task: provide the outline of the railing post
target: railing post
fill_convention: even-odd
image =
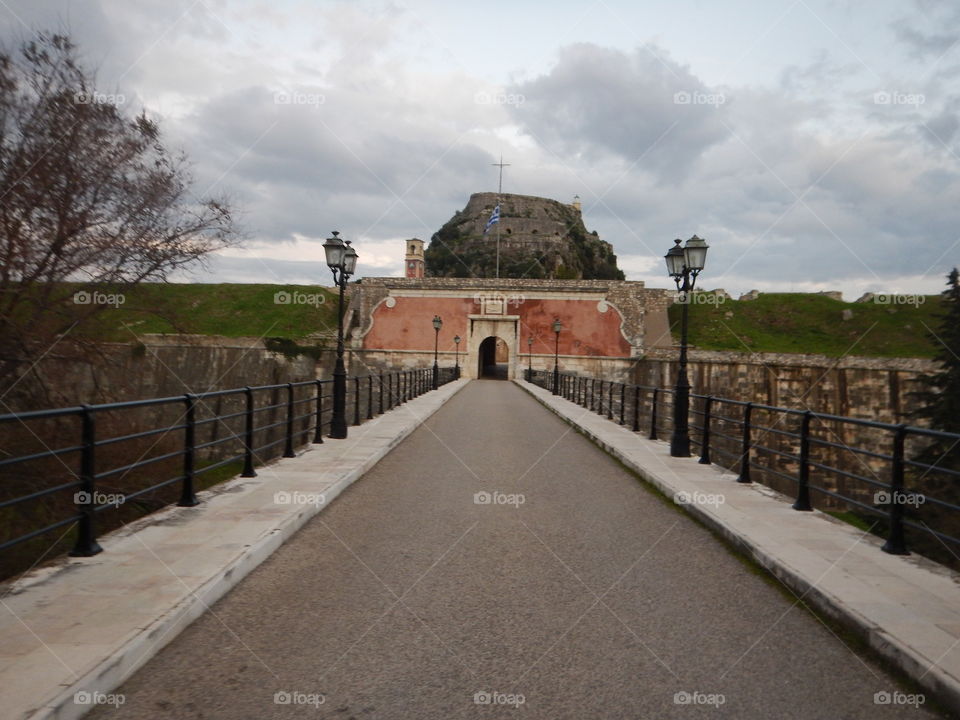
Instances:
[[[890,525],[888,538],[881,549],[889,554],[902,555],[908,555],[904,534],[903,516],[904,512],[904,475],[905,471],[904,454],[905,440],[907,433],[906,425],[900,424],[895,431],[892,460],[892,472],[890,492],[889,520]]]
[[[287,413],[286,428],[285,447],[283,457],[290,458],[295,457],[293,440],[294,430],[294,388],[292,383],[287,383]]]
[[[252,387],[247,386],[244,389],[246,401],[245,424],[245,439],[244,468],[241,477],[256,477],[257,474],[254,469],[253,458],[254,436],[254,399]]]
[[[651,414],[651,423],[649,437],[650,440],[657,440],[658,401],[659,393],[659,388],[655,387],[653,391]]]
[[[78,522],[76,542],[69,554],[74,557],[89,557],[97,554],[103,550],[96,540],[94,511],[96,490],[95,477],[95,422],[94,413],[89,405],[84,405],[82,415],[81,441],[82,449],[80,467],[80,490],[75,496],[75,500],[79,500],[81,517]]]
[[[638,432],[640,429],[640,418],[639,414],[640,406],[640,385],[634,385],[633,408],[633,413],[632,428],[633,432]]]
[[[196,396],[189,393],[184,395],[184,400],[186,404],[183,469],[184,478],[181,490],[181,496],[177,506],[186,507],[192,507],[199,504],[195,494],[194,484],[195,474],[195,437],[196,419],[195,414]]]
[[[378,386],[379,398],[379,413],[381,416],[384,412],[384,404],[383,381],[383,372],[381,369],[379,372],[379,382]]]
[[[373,378],[372,374],[368,376],[368,406],[367,419],[371,419],[374,417],[373,412]]]
[[[792,508],[799,511],[812,511],[809,494],[809,458],[810,440],[809,436],[812,412],[808,410],[802,415],[801,426],[801,436],[799,468],[797,498]]]
[[[620,383],[621,388],[620,397],[620,417],[619,424],[624,426],[625,422],[625,413],[626,383]]]
[[[711,464],[710,451],[711,414],[713,397],[708,395],[704,400],[703,419],[703,427],[701,445],[701,456],[699,460],[700,464]]]
[[[751,443],[751,418],[753,406],[753,402],[748,402],[744,407],[742,442],[742,448],[740,462],[740,471],[736,482],[743,483],[751,483],[750,459]]]
[[[323,444],[322,429],[322,423],[323,403],[322,399],[323,393],[323,389],[322,380],[316,379],[315,384],[317,393],[316,398],[316,410],[315,431],[313,443],[318,444]]]
[[[357,426],[361,424],[360,415],[360,377],[354,377],[354,420],[353,425]]]
[[[607,419],[612,420],[613,418],[613,407],[614,385],[613,381],[609,381],[608,398]]]

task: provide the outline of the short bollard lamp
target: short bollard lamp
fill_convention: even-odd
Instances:
[[[534,341],[533,336],[529,336],[527,341],[528,347],[528,361],[527,382],[533,382],[532,367],[532,348]]]
[[[455,345],[455,366],[454,379],[460,379],[459,358],[459,345],[461,341],[461,337],[459,335],[455,335],[454,339]]]
[[[677,239],[665,256],[669,274],[676,284],[682,305],[681,340],[677,379],[674,395],[674,425],[670,446],[670,452],[672,457],[690,457],[689,420],[689,399],[690,387],[687,372],[687,345],[689,301],[698,275],[704,268],[707,251],[709,247],[704,240],[695,235],[681,247],[682,240]]]
[[[333,408],[329,438],[342,439],[347,437],[347,426],[345,414],[346,406],[346,372],[344,362],[344,295],[347,281],[355,271],[358,255],[349,242],[341,239],[338,231],[334,231],[324,244],[326,262],[333,274],[335,284],[339,289],[337,355],[334,373]]]
[[[553,374],[553,384],[552,393],[556,396],[559,392],[559,371],[558,364],[559,342],[559,338],[562,327],[561,321],[557,317],[552,324],[553,331],[555,332],[555,364]]]
[[[432,322],[435,332],[435,354],[433,368],[433,388],[435,391],[438,387],[439,376],[438,355],[438,344],[439,332],[442,326],[442,319],[439,315],[435,315]]]

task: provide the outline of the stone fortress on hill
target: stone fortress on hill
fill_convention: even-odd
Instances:
[[[500,221],[483,233],[498,201],[496,192],[472,193],[465,208],[456,212],[433,236],[424,254],[426,277],[497,277],[497,247],[499,243],[499,278],[557,279],[562,280],[587,279],[624,280],[611,244],[600,239],[597,233],[588,231],[583,222],[579,198],[569,205],[549,198],[512,194],[500,194]]]
[[[464,377],[480,377],[495,371],[499,377],[517,378],[525,368],[549,369],[557,359],[564,370],[626,378],[635,361],[656,347],[668,349],[672,344],[666,311],[675,293],[665,289],[647,290],[642,281],[625,281],[612,246],[585,227],[578,198],[572,203],[532,196],[486,192],[472,194],[465,208],[456,212],[432,237],[429,248],[417,237],[405,241],[405,277],[366,277],[350,287],[350,304],[346,322],[352,349],[367,367],[428,367],[433,364],[435,345],[441,366],[460,365]],[[500,220],[485,231],[500,197]],[[433,317],[442,318],[441,331],[435,334]],[[557,319],[563,326],[558,338],[552,327]],[[499,235],[499,277],[497,277],[497,239]]]

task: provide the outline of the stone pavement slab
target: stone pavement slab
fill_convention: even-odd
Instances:
[[[696,458],[672,458],[666,441],[653,441],[526,381],[515,380],[518,385],[670,498],[702,500],[682,503],[686,510],[765,568],[805,602],[855,631],[875,650],[944,703],[960,711],[960,575],[917,555],[897,556],[881,552],[882,540],[818,511],[801,512],[791,509],[792,500],[759,484],[737,484],[735,474],[699,464]]]
[[[443,386],[349,430],[349,438],[306,447],[299,455],[257,468],[257,478],[238,478],[198,494],[201,504],[192,508],[169,507],[98,539],[104,552],[90,558],[66,558],[0,587],[0,715],[5,718],[78,718],[91,708],[74,700],[78,693],[110,693],[258,565],[340,493],[372,467],[467,383],[461,380]]]

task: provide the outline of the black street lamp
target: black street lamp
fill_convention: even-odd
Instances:
[[[675,239],[675,244],[665,256],[669,274],[674,280],[681,295],[682,311],[680,356],[674,396],[674,426],[671,438],[670,454],[674,457],[690,457],[689,420],[689,398],[690,388],[687,372],[687,343],[689,302],[697,277],[704,267],[708,246],[704,240],[694,235],[681,247],[681,239]]]
[[[455,379],[459,379],[460,377],[459,361],[458,359],[459,345],[461,341],[461,337],[459,335],[455,335],[454,339],[455,345],[455,371],[454,375]]]
[[[433,388],[435,391],[438,387],[439,372],[438,359],[438,342],[439,332],[442,325],[442,320],[439,315],[435,315],[432,322],[435,332],[435,355],[433,367]]]
[[[532,336],[528,336],[528,361],[527,382],[533,382],[532,367],[532,348],[534,340]]]
[[[358,256],[355,250],[350,245],[350,241],[341,240],[338,231],[334,231],[324,244],[327,265],[332,271],[335,284],[339,287],[337,355],[334,373],[333,411],[329,438],[342,439],[347,438],[346,407],[346,372],[343,358],[344,354],[344,292],[349,277],[354,273]]]
[[[559,374],[558,363],[559,337],[562,327],[561,321],[557,317],[552,324],[552,327],[556,337],[555,346],[555,364],[553,374],[553,384],[552,393],[555,395],[559,394]]]

